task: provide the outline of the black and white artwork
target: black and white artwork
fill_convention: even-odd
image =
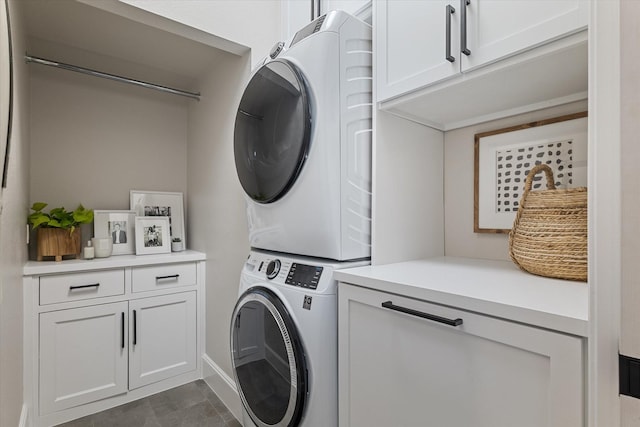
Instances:
[[[186,235],[184,219],[185,218],[184,211],[183,193],[179,192],[170,192],[150,191],[130,190],[130,209],[136,212],[137,216],[152,217],[167,217],[169,220],[169,227],[168,231],[170,238],[180,238],[186,248]]]
[[[94,237],[103,238],[111,238],[113,245],[112,255],[123,255],[135,253],[135,222],[136,212],[127,210],[94,210]]]
[[[143,217],[137,216],[135,220],[136,250],[136,255],[152,254],[167,253],[171,252],[171,241],[169,233],[169,221],[168,217]]]
[[[496,151],[497,182],[495,206],[496,212],[517,212],[524,188],[525,179],[532,168],[539,164],[548,164],[554,172],[555,186],[560,187],[572,186],[573,152],[572,145],[573,141],[569,139],[547,143]],[[546,189],[546,179],[543,174],[539,174],[533,179],[532,190]]]
[[[530,170],[538,164],[547,164],[553,170],[555,188],[587,187],[587,113],[583,112],[476,134],[474,144],[474,232],[483,233],[509,233],[520,204],[526,178]],[[532,191],[546,190],[546,178],[544,174],[538,174],[533,180]]]

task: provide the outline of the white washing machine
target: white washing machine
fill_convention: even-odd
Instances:
[[[333,263],[306,257],[292,256],[264,251],[252,250],[242,270],[238,300],[231,320],[231,346],[233,371],[244,411],[243,422],[244,427],[289,426],[314,427],[330,427],[338,425],[337,318],[337,284],[332,276],[335,269],[364,265],[369,261]]]
[[[315,20],[295,34],[291,40],[276,45],[271,53],[253,73],[243,94],[236,117],[234,137],[234,150],[237,173],[246,195],[250,243],[251,247],[336,260],[350,260],[370,257],[371,213],[372,57],[371,26],[342,11],[333,11]]]

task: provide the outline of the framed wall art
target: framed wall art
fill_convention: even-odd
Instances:
[[[549,165],[554,172],[555,184],[557,188],[587,187],[587,112],[573,114],[492,131],[476,134],[474,142],[474,233],[508,233],[511,229],[521,198],[527,174],[533,166],[542,163]],[[540,173],[533,181],[532,191],[546,189],[546,182]]]
[[[171,238],[180,238],[185,248],[187,247],[186,242],[186,235],[184,219],[183,193],[179,192],[170,192],[148,191],[130,190],[130,209],[135,211],[137,216],[143,216],[147,217],[154,216],[161,216],[168,217],[170,222],[170,229],[169,231]]]
[[[113,244],[113,248],[112,255],[135,254],[135,219],[136,215],[135,211],[121,210],[94,210],[94,237],[111,237]]]
[[[171,252],[171,240],[169,232],[170,224],[168,217],[141,217],[139,216],[135,218],[135,237],[136,255],[152,254],[167,253]]]

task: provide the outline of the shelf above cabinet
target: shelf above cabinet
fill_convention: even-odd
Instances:
[[[439,257],[431,259],[339,270],[334,273],[336,280],[372,289],[448,306],[583,337],[588,335],[588,284],[581,282],[575,282],[541,277],[522,272],[511,261],[497,261],[452,257]]]
[[[380,108],[398,116],[441,130],[445,131],[527,112],[587,99],[588,72],[587,30],[581,32],[526,52],[456,76],[437,84],[420,89],[403,96],[378,103]]]

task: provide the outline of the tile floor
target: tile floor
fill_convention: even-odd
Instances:
[[[59,427],[241,427],[241,425],[202,379],[132,402],[69,422],[59,425]]]

